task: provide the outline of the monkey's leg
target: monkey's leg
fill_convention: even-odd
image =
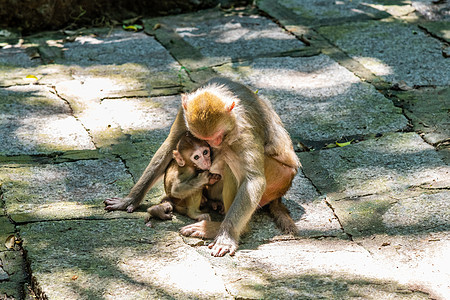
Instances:
[[[202,191],[198,191],[198,192],[186,198],[187,212],[188,217],[195,220],[200,221],[204,220],[209,221],[211,221],[210,215],[206,213],[202,213],[200,210],[200,206],[202,201],[203,195]]]
[[[182,135],[187,131],[183,115],[183,110],[180,109],[170,131],[169,135],[157,151],[142,175],[138,181],[133,187],[127,197],[123,198],[109,198],[104,201],[105,206],[105,210],[111,211],[118,210],[125,210],[131,213],[138,207],[144,198],[145,195],[154,184],[164,173],[172,159],[172,152],[176,147],[176,145]]]
[[[261,207],[265,205],[274,200],[276,200],[283,196],[288,190],[291,186],[294,178],[298,170],[281,163],[273,158],[266,156],[265,159],[265,169],[266,187],[263,195],[259,204]]]
[[[298,234],[298,229],[290,215],[289,211],[285,205],[281,202],[281,198],[277,198],[279,199],[274,200],[269,203],[269,209],[270,213],[274,219],[275,224],[279,227],[281,231],[285,234],[295,235]]]
[[[162,220],[168,220],[172,219],[173,215],[172,214],[174,206],[174,205],[170,199],[171,198],[165,197],[161,202],[160,204],[154,205],[147,209],[148,214],[145,219],[146,225],[146,226],[151,227],[152,227],[151,220],[152,217],[161,219]]]

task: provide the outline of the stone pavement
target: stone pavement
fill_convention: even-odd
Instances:
[[[13,36],[1,39],[0,64],[0,299],[190,299],[450,299],[450,201],[450,47],[449,4],[444,1],[382,1],[262,0],[256,6],[229,10],[213,9],[195,13],[144,20],[145,31],[132,32],[117,28],[93,28],[70,32],[47,32],[20,39]],[[158,202],[163,192],[160,184],[150,191],[138,213],[105,212],[102,201],[108,197],[126,195],[166,136],[179,106],[181,93],[216,75],[238,79],[273,104],[291,135],[303,166],[285,200],[300,231],[299,237],[282,236],[265,210],[258,211],[252,218],[250,232],[244,235],[235,257],[212,258],[205,241],[180,237],[179,228],[194,221],[179,215],[150,229],[144,225],[145,208]]]

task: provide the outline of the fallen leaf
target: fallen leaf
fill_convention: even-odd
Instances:
[[[133,25],[123,25],[123,29],[126,30],[132,30],[136,32],[142,30],[143,28],[143,26],[135,24]]]
[[[8,236],[5,242],[5,247],[8,249],[13,249],[15,244],[16,238],[15,240],[15,235],[12,235]]]
[[[73,280],[77,280],[78,278],[77,274],[76,276],[75,274],[74,277],[73,275],[71,279]]]
[[[37,81],[39,79],[34,75],[28,75],[24,78],[33,80]]]
[[[336,145],[340,147],[344,147],[350,145],[353,140],[347,142],[341,143],[336,142]]]

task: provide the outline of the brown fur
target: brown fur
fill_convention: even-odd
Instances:
[[[205,140],[214,147],[215,157],[211,170],[222,175],[221,184],[207,190],[214,200],[219,198],[223,201],[226,213],[224,220],[221,224],[205,221],[181,228],[181,233],[190,236],[216,236],[211,246],[213,255],[222,256],[228,253],[232,254],[236,251],[240,235],[257,207],[278,199],[288,190],[300,164],[293,149],[292,142],[279,117],[268,103],[264,101],[243,85],[223,78],[217,78],[211,80],[192,93],[182,96],[182,106],[166,140],[156,153],[141,177],[126,198],[111,198],[105,200],[106,210],[126,210],[131,213],[142,201],[148,190],[164,173],[171,161],[171,151],[175,149],[179,139],[186,131],[190,131],[193,135]]]

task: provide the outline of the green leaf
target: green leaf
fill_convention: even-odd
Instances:
[[[344,147],[350,145],[353,140],[347,142],[341,143],[336,142],[336,145],[340,147]]]
[[[136,24],[132,25],[123,25],[123,29],[126,30],[130,30],[130,31],[132,30],[136,32],[143,29],[143,26]]]

